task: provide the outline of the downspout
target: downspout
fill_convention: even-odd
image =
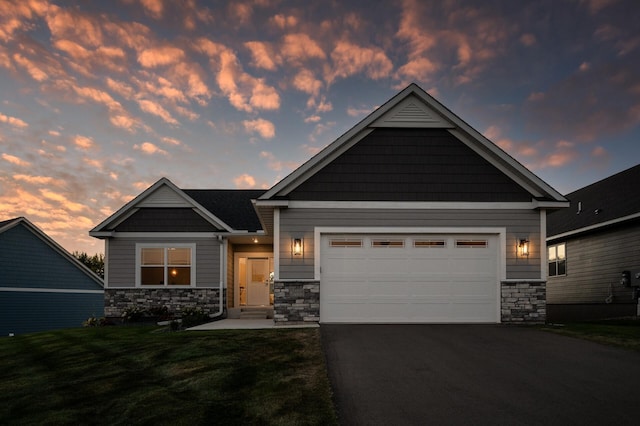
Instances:
[[[220,260],[220,269],[219,292],[219,308],[218,312],[214,314],[210,314],[210,319],[214,320],[223,319],[225,315],[224,304],[223,289],[224,291],[224,282],[226,278],[226,273],[227,269],[226,260],[227,252],[228,240],[223,238],[220,234],[216,237],[220,243],[221,241]]]

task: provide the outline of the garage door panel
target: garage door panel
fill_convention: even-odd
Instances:
[[[430,322],[498,322],[498,310],[497,237],[493,235],[386,235],[373,235],[323,236],[321,244],[321,256],[320,321],[327,322],[417,323]],[[362,241],[359,247],[330,247],[330,238]],[[395,242],[396,246],[382,246],[384,240]],[[461,246],[457,241],[466,241]]]

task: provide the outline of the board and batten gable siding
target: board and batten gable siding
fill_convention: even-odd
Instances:
[[[174,238],[170,239],[144,238],[114,238],[109,241],[108,248],[108,281],[106,287],[111,288],[134,288],[136,276],[136,244],[157,244],[161,246],[169,246],[173,243],[175,244],[196,243],[196,288],[219,288],[221,276],[220,252],[222,248],[222,243],[215,239],[194,239]]]
[[[287,197],[291,200],[337,201],[463,201],[486,202],[530,202],[532,195],[450,133],[444,129],[392,128],[378,128],[361,140],[293,190]]]
[[[121,223],[116,226],[115,231],[120,232],[213,232],[219,230],[191,208],[161,208],[153,207],[151,208],[141,208]]]
[[[620,283],[621,271],[640,269],[640,222],[636,221],[634,225],[623,225],[561,240],[552,240],[547,243],[551,246],[562,242],[566,242],[566,275],[562,276],[549,277],[547,284],[547,304],[605,304],[609,294],[613,294],[612,304],[636,303],[631,297],[632,289],[623,287]]]
[[[381,209],[320,209],[308,208],[302,209],[291,208],[280,210],[279,279],[314,279],[314,227],[343,227],[347,228],[368,227],[390,228],[394,227],[419,228],[506,228],[506,279],[541,279],[541,271],[540,212],[533,210],[429,210],[409,209],[403,210]],[[528,258],[523,259],[516,256],[517,241],[524,236],[530,239],[531,252]],[[291,256],[291,239],[300,237],[304,238],[304,254],[302,258]]]
[[[22,225],[18,225],[0,234],[0,287],[21,288],[65,289],[74,290],[103,290],[103,287],[81,270],[73,263]]]

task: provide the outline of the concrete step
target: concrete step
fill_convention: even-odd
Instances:
[[[265,311],[257,311],[253,312],[249,311],[251,312],[241,312],[240,315],[240,319],[267,319],[267,312]]]

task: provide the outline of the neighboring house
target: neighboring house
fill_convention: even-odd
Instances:
[[[321,322],[404,323],[440,322],[543,322],[546,316],[545,295],[546,272],[545,237],[547,211],[568,206],[565,198],[413,83],[268,191],[181,190],[164,177],[92,230],[89,235],[105,239],[106,263],[105,314],[116,316],[131,306],[165,305],[175,310],[192,303],[213,313],[253,306],[273,306],[275,323]]]
[[[24,217],[0,221],[0,336],[82,326],[82,322],[93,316],[103,316],[104,293],[102,279],[95,274]]]
[[[549,214],[547,222],[549,275],[547,289],[548,316],[550,321],[578,320],[637,315],[637,303],[633,296],[633,288],[623,286],[620,282],[623,271],[640,272],[640,164],[567,195],[572,207]],[[633,273],[632,284],[636,286],[640,284]]]

